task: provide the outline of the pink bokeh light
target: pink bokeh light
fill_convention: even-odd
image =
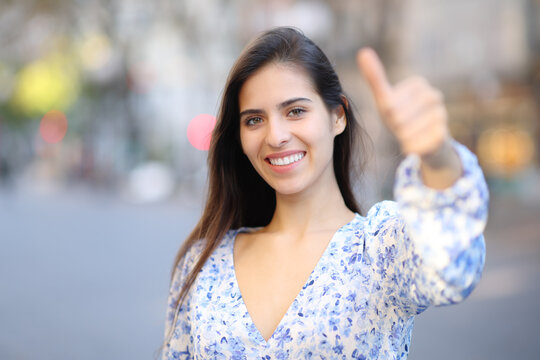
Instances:
[[[207,151],[210,146],[212,132],[214,128],[216,123],[216,119],[214,116],[207,114],[200,114],[193,118],[190,122],[187,129],[187,136],[189,141],[192,146],[199,150]]]
[[[58,110],[50,110],[41,119],[39,132],[43,140],[48,143],[57,143],[61,141],[67,133],[68,123],[67,119],[64,113]]]

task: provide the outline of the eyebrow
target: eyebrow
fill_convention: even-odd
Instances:
[[[297,98],[292,98],[283,102],[278,105],[278,109],[282,109],[296,102],[303,101],[312,102],[312,100],[308,98],[300,97],[295,97]],[[248,109],[241,112],[240,111],[239,117],[241,118],[246,115],[255,114],[259,114],[265,112],[261,109]]]

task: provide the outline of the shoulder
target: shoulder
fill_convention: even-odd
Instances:
[[[402,260],[408,246],[406,225],[403,216],[401,215],[398,203],[394,201],[385,200],[375,204],[371,207],[366,215],[365,221],[364,240],[364,260],[367,264],[375,266],[372,268],[378,272],[377,276],[381,275],[380,282],[386,275],[387,269],[391,267],[394,262]]]
[[[180,259],[176,265],[174,270],[173,281],[178,287],[182,281],[186,278],[190,270],[198,259],[204,248],[204,239],[197,239],[191,244],[184,255]]]
[[[398,203],[394,201],[386,200],[377,203],[372,206],[368,211],[366,215],[366,229],[369,231],[374,231],[378,229],[386,224],[391,224],[397,222],[401,222],[401,217]]]
[[[364,231],[366,252],[371,252],[376,251],[382,247],[390,246],[399,244],[401,239],[406,235],[405,222],[400,212],[398,202],[386,200],[375,204],[369,210],[366,216]]]
[[[206,239],[201,238],[193,241],[182,258],[178,262],[175,269],[172,281],[173,287],[178,287],[182,285],[196,265],[208,245]],[[226,258],[228,251],[228,247],[232,244],[232,240],[236,235],[240,229],[235,229],[233,230],[228,230],[219,242],[210,255],[205,263],[210,259],[222,258]],[[201,271],[204,271],[204,264]]]

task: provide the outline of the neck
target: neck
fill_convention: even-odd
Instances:
[[[270,223],[266,228],[267,231],[289,235],[297,239],[302,239],[306,235],[317,232],[326,231],[334,232],[340,227],[352,220],[354,213],[346,207],[345,203],[340,191],[333,172],[331,181],[323,181],[324,188],[315,184],[305,191],[297,194],[291,195],[276,194],[276,210]]]

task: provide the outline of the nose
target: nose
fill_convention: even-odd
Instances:
[[[269,146],[274,147],[280,147],[288,143],[291,137],[291,134],[286,120],[280,117],[269,118],[266,136],[266,141]]]

